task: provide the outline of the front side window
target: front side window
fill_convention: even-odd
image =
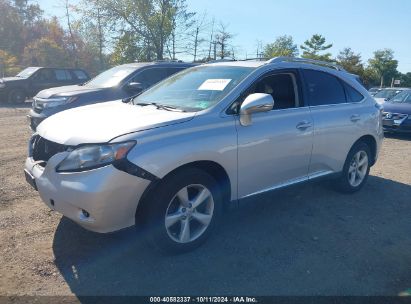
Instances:
[[[43,69],[39,71],[34,75],[34,76],[37,81],[42,82],[47,82],[56,80],[55,75],[51,69]]]
[[[132,82],[136,82],[140,83],[146,88],[150,87],[155,84],[167,77],[167,76],[164,69],[162,68],[151,68],[144,70],[136,75],[133,79]]]
[[[339,80],[334,76],[327,73],[318,71],[310,70],[303,70],[303,73],[307,88],[308,99],[310,106],[314,106],[347,103],[345,92],[343,87]]]
[[[130,67],[118,66],[113,68],[112,68],[98,75],[86,84],[88,85],[86,86],[91,86],[101,88],[108,88],[117,86],[126,78],[133,73],[136,69],[136,67]]]
[[[197,66],[183,71],[161,82],[134,99],[134,104],[140,104],[155,103],[161,105],[173,107],[188,111],[200,111],[211,107],[219,102],[235,87],[248,75],[254,70],[254,68],[233,66]]]
[[[274,101],[274,110],[279,109],[295,108],[299,106],[298,96],[298,92],[296,84],[295,75],[290,73],[285,73],[283,74],[277,74],[268,76],[257,82],[254,86],[252,93],[262,93],[269,94],[273,97]]]

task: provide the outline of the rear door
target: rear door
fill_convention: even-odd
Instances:
[[[56,86],[63,86],[75,84],[77,83],[77,81],[70,72],[69,70],[63,69],[56,69],[54,70],[56,81]]]
[[[305,91],[312,115],[314,123],[314,136],[312,157],[309,172],[310,175],[317,176],[341,171],[348,153],[353,143],[360,137],[368,111],[367,107],[364,103],[364,96],[342,80],[331,74],[317,70],[303,69],[302,73],[304,77]]]
[[[245,95],[252,93],[264,93],[273,95],[275,105],[273,111],[262,113],[252,114],[252,126],[242,126],[237,118],[238,146],[238,193],[240,198],[245,197],[296,182],[307,179],[308,170],[312,147],[312,139],[313,131],[311,115],[308,107],[304,105],[300,88],[299,74],[294,70],[283,70],[269,73],[256,82]]]

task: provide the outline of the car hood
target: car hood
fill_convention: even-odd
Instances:
[[[83,94],[99,91],[103,90],[105,89],[99,88],[95,88],[86,86],[76,85],[69,85],[71,86],[66,86],[56,87],[40,91],[35,97],[47,99],[52,97],[61,96],[77,96]]]
[[[108,142],[114,138],[129,133],[151,129],[184,122],[191,120],[195,115],[195,113],[177,112],[158,109],[154,106],[138,106],[124,103],[120,101],[114,101],[71,109],[56,114],[43,121],[37,128],[37,133],[44,138],[53,142],[66,145],[74,146],[87,143],[103,143]]]
[[[4,82],[5,83],[17,81],[25,80],[25,78],[15,77],[3,77],[5,78],[0,78],[0,82]]]
[[[394,103],[386,102],[385,104],[384,102],[383,108],[385,112],[395,113],[402,114],[411,114],[411,104],[409,103]]]

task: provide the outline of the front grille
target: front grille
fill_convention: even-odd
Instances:
[[[38,102],[37,101],[35,97],[33,100],[32,107],[35,112],[40,114],[42,112],[43,108],[43,104]]]
[[[400,120],[405,119],[409,116],[406,114],[396,113],[384,112],[383,114],[383,118],[385,119]]]
[[[66,151],[71,147],[69,146],[68,146],[56,143],[43,138],[41,136],[37,135],[36,136],[32,141],[32,158],[36,161],[43,162],[43,164],[46,164],[49,159],[53,156],[59,153]]]

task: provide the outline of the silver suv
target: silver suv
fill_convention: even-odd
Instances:
[[[224,204],[287,186],[325,176],[333,176],[339,189],[351,193],[359,190],[365,184],[371,166],[375,164],[383,137],[381,109],[355,76],[330,63],[290,58],[275,58],[266,62],[242,61],[207,64],[187,69],[156,85],[127,104],[117,101],[82,107],[58,113],[41,123],[29,144],[29,155],[25,164],[26,180],[38,190],[43,201],[52,209],[61,213],[87,229],[103,233],[111,232],[134,225],[144,228],[149,241],[162,250],[178,252],[189,250],[201,244],[218,224]]]

